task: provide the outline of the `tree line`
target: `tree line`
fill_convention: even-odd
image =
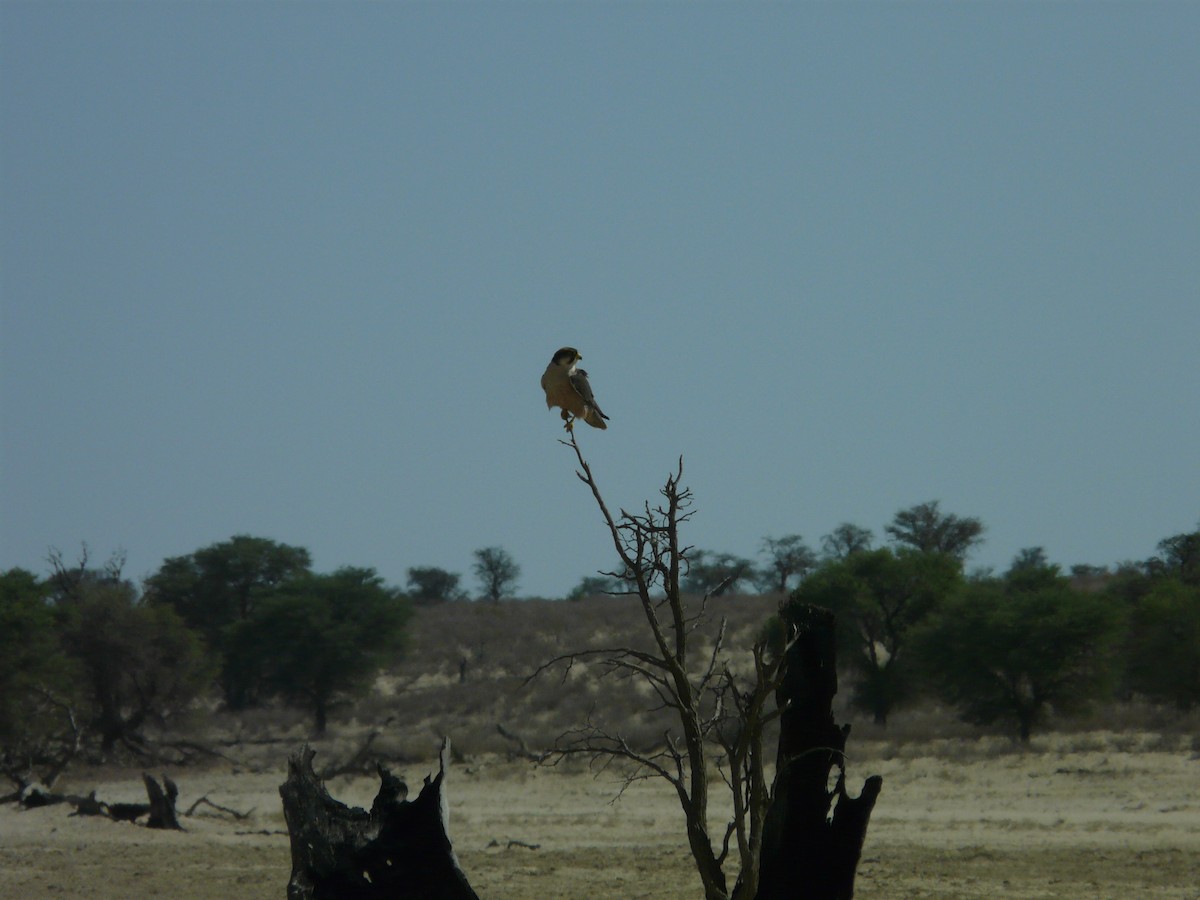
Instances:
[[[850,674],[852,703],[883,725],[894,710],[922,696],[934,696],[955,708],[963,720],[982,725],[1003,724],[1025,742],[1049,713],[1079,713],[1098,700],[1140,697],[1186,710],[1200,704],[1200,530],[1164,538],[1151,559],[1120,564],[1114,571],[1079,565],[1066,573],[1037,546],[1021,550],[1004,573],[964,572],[964,557],[983,532],[977,520],[941,515],[933,503],[901,512],[887,529],[893,545],[874,549],[866,531],[846,526],[826,541],[824,558],[803,571],[791,599],[831,609],[837,615],[841,662]]]
[[[1160,540],[1157,556],[1108,569],[1082,565],[1065,572],[1037,546],[1021,550],[1004,573],[964,570],[968,553],[983,540],[984,527],[979,519],[946,513],[933,501],[900,510],[885,528],[890,544],[876,548],[873,532],[846,522],[823,537],[819,554],[806,545],[800,534],[762,540],[762,564],[735,555],[691,548],[683,585],[694,594],[734,593],[748,585],[833,611],[837,618],[841,662],[850,677],[851,701],[883,726],[894,710],[921,697],[935,697],[951,705],[966,722],[1004,725],[1025,742],[1049,713],[1076,714],[1098,700],[1140,697],[1186,710],[1200,705],[1200,530]],[[626,572],[612,572],[584,579],[570,596],[631,593]]]
[[[52,550],[45,578],[19,567],[0,573],[0,772],[49,771],[91,748],[103,756],[118,750],[147,756],[146,726],[164,727],[214,692],[224,708],[235,712],[276,700],[310,711],[316,734],[324,733],[332,704],[367,691],[376,673],[403,652],[405,629],[414,605],[467,599],[458,575],[431,567],[410,567],[406,590],[387,585],[372,567],[343,567],[331,573],[314,573],[307,549],[242,534],[182,556],[169,558],[140,586],[124,575],[120,553],[98,565],[89,560],[86,545],[75,563]],[[475,550],[475,570],[483,598],[496,602],[513,592],[521,569],[502,547]]]
[[[332,704],[368,689],[378,670],[403,651],[405,628],[415,606],[465,600],[459,575],[434,567],[410,567],[405,589],[388,586],[372,568],[349,567],[317,574],[306,549],[244,534],[165,562],[140,587],[123,575],[120,556],[93,566],[85,553],[73,564],[54,552],[45,578],[20,568],[0,573],[0,763],[7,772],[43,767],[93,744],[102,755],[118,748],[144,753],[146,725],[165,726],[217,689],[223,707],[235,711],[278,700],[310,711],[316,732],[324,731]],[[853,702],[879,722],[920,696],[939,696],[972,723],[1007,723],[1025,740],[1049,711],[1070,712],[1100,698],[1142,696],[1186,710],[1200,703],[1200,531],[1168,537],[1158,544],[1158,556],[1105,570],[1079,566],[1065,573],[1038,548],[1022,550],[1005,573],[965,573],[963,560],[983,535],[980,520],[943,513],[935,501],[900,511],[885,529],[891,543],[877,548],[871,531],[845,523],[824,537],[818,554],[797,535],[764,539],[762,565],[728,554],[692,550],[682,579],[686,591],[713,596],[747,584],[835,611]],[[521,568],[503,547],[477,549],[474,570],[482,597],[496,602],[514,592]],[[569,597],[628,592],[627,572],[615,571],[584,579]]]
[[[983,725],[1007,724],[1025,741],[1049,712],[1078,713],[1094,701],[1138,695],[1185,710],[1200,704],[1200,530],[1164,538],[1150,559],[1124,562],[1111,569],[1075,564],[1068,572],[1048,560],[1041,546],[1020,550],[1004,573],[965,570],[968,554],[983,541],[984,525],[978,518],[943,512],[937,500],[899,510],[884,528],[889,545],[877,547],[873,531],[847,522],[823,536],[816,552],[797,534],[763,538],[760,563],[731,553],[689,548],[681,587],[692,594],[714,596],[756,589],[831,609],[837,614],[843,664],[850,674],[852,702],[883,725],[894,709],[923,696],[934,696],[954,706],[964,720]],[[475,573],[490,600],[511,595],[520,567],[499,547],[476,551]],[[464,599],[457,574],[434,568],[408,569],[410,596],[421,605]],[[637,593],[629,572],[613,571],[582,578],[566,599]]]

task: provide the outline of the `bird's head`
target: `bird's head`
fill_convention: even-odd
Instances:
[[[574,366],[582,357],[576,349],[572,347],[563,347],[556,352],[552,358],[552,364],[568,369]]]

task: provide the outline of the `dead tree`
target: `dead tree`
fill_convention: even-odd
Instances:
[[[349,774],[369,774],[372,768],[379,766],[380,756],[372,751],[372,745],[382,732],[373,729],[367,736],[358,749],[346,761],[334,760],[324,766],[319,774],[322,781],[327,781],[339,776]],[[393,719],[389,717],[383,724],[387,724]]]
[[[782,711],[773,796],[766,820],[757,900],[842,900],[853,896],[855,877],[868,822],[882,785],[881,776],[868,777],[857,799],[846,793],[845,747],[851,726],[836,726],[831,704],[837,691],[835,617],[828,609],[791,602],[781,609],[781,618],[792,638],[776,700]],[[836,786],[830,791],[830,776],[837,769]]]
[[[427,778],[416,800],[407,801],[407,786],[380,765],[381,785],[370,812],[335,801],[312,769],[313,750],[307,746],[290,757],[288,780],[279,788],[291,842],[292,871],[287,890],[288,900],[407,900],[478,900],[455,856],[447,832],[447,808],[443,787],[449,756],[449,740],[442,745],[438,775]]]
[[[772,648],[762,640],[750,650],[754,673],[739,677],[726,659],[724,621],[710,650],[697,660],[691,638],[705,618],[706,599],[724,586],[718,586],[690,607],[680,587],[694,549],[683,543],[679,529],[691,516],[691,490],[681,485],[682,459],[661,490],[662,501],[655,507],[646,502],[641,513],[612,515],[572,433],[566,442],[578,460],[577,476],[588,486],[605,521],[620,562],[618,571],[603,573],[623,581],[638,598],[652,638],[652,651],[625,646],[565,653],[540,667],[531,679],[554,667],[568,672],[578,662],[596,663],[603,674],[642,680],[674,718],[659,747],[649,750],[634,747],[611,724],[591,722],[564,734],[545,758],[551,762],[580,755],[601,766],[620,761],[628,764],[625,786],[644,778],[661,777],[674,788],[685,816],[689,847],[708,900],[750,900],[757,897],[834,897],[842,894],[802,893],[761,893],[763,875],[792,874],[781,860],[796,849],[792,816],[783,816],[781,829],[774,807],[783,791],[787,810],[805,810],[801,822],[819,808],[822,819],[831,804],[822,780],[820,796],[793,797],[808,781],[810,746],[799,736],[780,743],[779,757],[786,776],[771,789],[767,785],[764,729],[782,716],[781,730],[799,735],[809,726],[810,704],[793,709],[794,690],[788,688],[814,654],[813,641],[819,641],[821,665],[833,665],[833,635],[803,630],[798,622],[785,619],[783,645]],[[709,767],[718,769],[732,798],[733,816],[715,831],[709,817]],[[841,767],[845,738],[820,733],[821,747],[836,747],[832,760]],[[851,887],[870,809],[866,804],[849,874]],[[851,817],[847,803],[835,833],[842,836]],[[731,889],[724,866],[736,859],[736,878]],[[830,852],[843,846],[828,839],[821,847]],[[836,692],[836,678],[818,686]],[[820,851],[815,848],[803,857],[808,865]],[[833,695],[824,698],[826,718]]]
[[[656,749],[637,748],[609,724],[592,722],[562,735],[546,759],[551,762],[578,755],[602,766],[619,761],[628,764],[626,785],[644,778],[661,777],[673,787],[685,816],[688,845],[707,900],[750,900],[757,890],[758,863],[768,791],[763,773],[762,731],[779,713],[767,704],[779,683],[781,657],[772,657],[763,644],[753,650],[755,672],[751,679],[738,679],[725,659],[725,627],[722,621],[710,650],[700,658],[691,638],[704,619],[708,594],[691,606],[681,588],[693,549],[682,542],[680,527],[691,518],[692,492],[682,484],[682,458],[660,492],[662,499],[654,508],[647,501],[640,512],[612,515],[572,433],[566,444],[574,450],[579,466],[576,475],[589,487],[608,529],[621,566],[607,575],[623,582],[639,600],[653,642],[651,651],[630,647],[603,648],[565,654],[541,666],[531,679],[552,668],[562,667],[566,673],[576,662],[596,662],[603,674],[638,679],[647,684],[674,721]],[[733,819],[714,826],[709,815],[709,766],[719,768],[733,799]],[[733,853],[738,873],[732,891],[724,868]]]
[[[176,784],[167,775],[162,776],[162,786],[152,777],[144,773],[143,780],[148,796],[149,803],[109,803],[97,799],[95,789],[86,795],[57,794],[42,790],[37,786],[33,786],[23,793],[19,801],[24,808],[29,809],[62,803],[72,806],[75,811],[70,815],[103,817],[118,821],[133,822],[147,815],[146,827],[160,829],[183,830],[178,821],[175,805],[179,793]]]
[[[190,817],[196,814],[196,810],[201,806],[206,806],[217,811],[218,814],[231,816],[235,820],[242,821],[248,819],[255,812],[256,806],[245,812],[236,810],[232,808],[217,804],[210,800],[207,795],[201,797],[194,802],[184,813],[185,817]]]
[[[146,826],[152,828],[182,830],[177,818],[175,804],[179,793],[176,784],[164,774],[162,787],[149,775],[143,773],[143,779],[149,799],[149,819]]]

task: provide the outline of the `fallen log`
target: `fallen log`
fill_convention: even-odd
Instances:
[[[497,723],[497,731],[501,736],[517,745],[518,751],[510,751],[509,756],[510,760],[517,757],[523,758],[535,762],[542,762],[542,755],[533,753],[529,748],[527,742],[521,737],[509,729],[502,723]]]
[[[334,800],[311,767],[315,751],[306,745],[288,759],[288,777],[280,790],[291,845],[292,871],[287,888],[288,900],[383,900],[478,900],[456,858],[447,831],[447,805],[443,787],[450,752],[449,740],[443,741],[437,776],[427,777],[416,800],[407,801],[408,787],[381,765],[377,768],[382,783],[369,812]]]
[[[64,802],[74,808],[73,816],[98,816],[118,821],[134,822],[144,816],[149,816],[145,827],[164,829],[183,830],[178,821],[175,805],[178,795],[178,788],[168,776],[164,775],[162,787],[149,775],[143,773],[143,782],[147,791],[149,803],[110,803],[97,799],[95,789],[85,796],[81,795],[52,793],[36,785],[30,786],[21,796],[19,802],[24,809],[32,809]]]
[[[241,821],[249,818],[255,810],[254,806],[246,812],[241,812],[235,809],[217,804],[212,801],[205,795],[196,800],[184,813],[184,817],[192,817],[200,806],[205,805],[214,809],[220,813],[228,815],[237,820]]]

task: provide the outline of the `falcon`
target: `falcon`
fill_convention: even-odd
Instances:
[[[586,372],[576,366],[582,357],[574,347],[563,347],[555,353],[541,378],[541,385],[544,389],[548,408],[560,407],[562,411],[561,416],[568,431],[573,431],[574,418],[580,418],[595,428],[606,429],[605,421],[608,417],[604,414],[596,403]]]

